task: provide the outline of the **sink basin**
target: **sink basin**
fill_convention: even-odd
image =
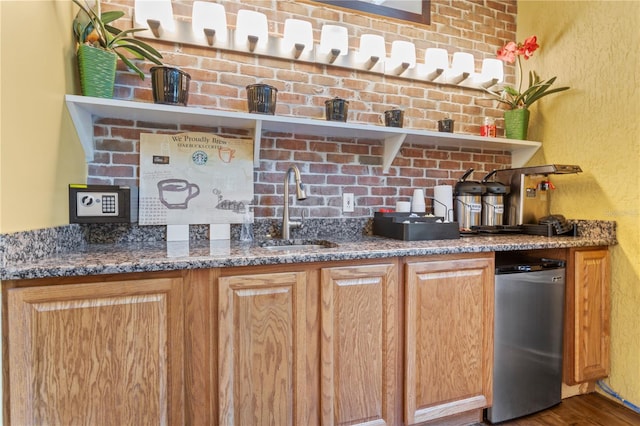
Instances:
[[[337,247],[337,244],[324,240],[290,240],[271,240],[260,243],[259,246],[270,251],[299,251],[323,249]]]

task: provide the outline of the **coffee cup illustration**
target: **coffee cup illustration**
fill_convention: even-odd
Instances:
[[[198,185],[194,183],[191,183],[184,179],[179,179],[174,178],[160,181],[157,184],[160,200],[163,205],[170,209],[188,209],[188,201],[200,194],[200,189]]]
[[[219,150],[218,154],[220,159],[225,163],[230,163],[233,158],[234,158],[235,154],[235,149],[230,148],[226,147],[220,147]]]

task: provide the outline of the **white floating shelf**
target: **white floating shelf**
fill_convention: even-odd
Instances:
[[[461,147],[510,151],[512,155],[512,167],[523,167],[541,146],[540,142],[485,137],[465,134],[440,132],[405,128],[395,128],[368,124],[350,123],[286,116],[254,114],[250,113],[137,102],[72,95],[65,95],[66,103],[84,149],[87,162],[91,162],[94,156],[94,145],[93,122],[94,118],[110,118],[140,121],[209,127],[221,127],[250,130],[253,134],[254,144],[254,166],[259,167],[260,140],[263,133],[272,132],[348,138],[361,138],[379,140],[384,143],[383,160],[383,172],[387,173],[403,143],[452,147]]]

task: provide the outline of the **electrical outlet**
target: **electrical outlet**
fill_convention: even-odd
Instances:
[[[354,212],[354,194],[352,193],[343,193],[343,204],[342,208],[343,212],[347,213],[348,212]]]

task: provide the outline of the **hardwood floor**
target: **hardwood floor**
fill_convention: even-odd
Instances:
[[[500,426],[585,426],[589,425],[602,426],[640,426],[640,414],[597,393],[591,393],[565,399],[558,405],[545,411],[511,421],[499,423]],[[492,425],[486,422],[482,425]]]

